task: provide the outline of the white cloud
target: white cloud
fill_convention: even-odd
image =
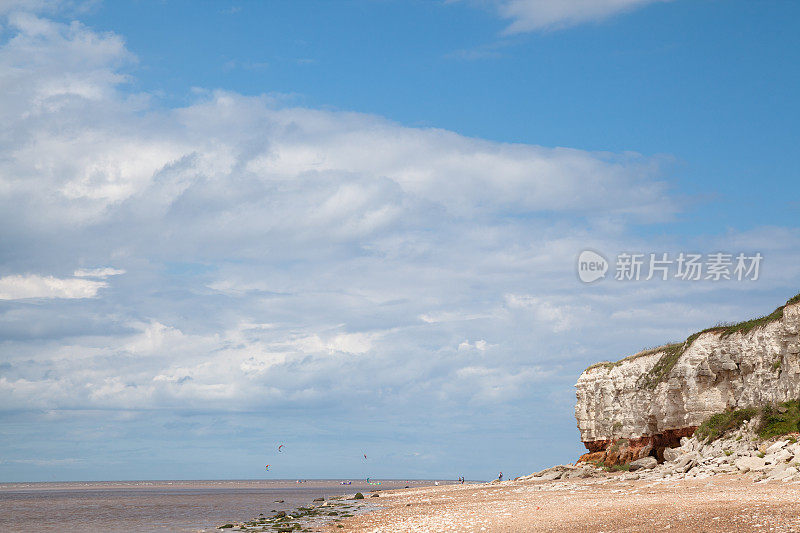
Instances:
[[[104,279],[111,276],[121,275],[127,272],[123,269],[118,269],[110,267],[99,267],[101,268],[85,269],[79,269],[74,272],[73,276],[78,277],[87,277]]]
[[[513,20],[504,33],[510,34],[547,29],[559,29],[588,22],[602,20],[614,15],[635,9],[653,3],[671,0],[516,0],[496,0],[498,11],[505,18]]]
[[[659,178],[661,160],[630,153],[608,153],[486,141],[439,129],[406,127],[373,115],[281,107],[273,99],[213,91],[188,107],[165,112],[149,111],[146,97],[118,92],[128,78],[120,70],[134,61],[117,35],[99,34],[79,24],[64,25],[20,13],[9,21],[16,34],[0,50],[0,84],[6,95],[0,107],[0,117],[16,134],[0,146],[0,202],[9,217],[20,217],[27,227],[49,231],[67,224],[79,227],[114,223],[136,226],[138,239],[164,238],[153,233],[169,219],[181,218],[182,228],[177,227],[168,235],[186,245],[210,247],[268,233],[292,239],[359,239],[407,227],[423,227],[442,215],[450,219],[515,214],[561,212],[658,220],[670,217],[675,211]]]
[[[64,298],[69,299],[92,298],[96,297],[99,289],[106,287],[108,283],[81,279],[67,278],[62,279],[49,276],[29,275],[13,275],[0,278],[0,300],[15,300],[35,298]]]
[[[536,321],[548,324],[554,332],[563,332],[580,323],[591,310],[588,306],[558,305],[541,297],[523,294],[508,294],[505,298],[507,306],[511,309],[519,309],[528,311],[532,313]]]
[[[458,346],[458,351],[463,351],[476,350],[480,352],[485,352],[489,348],[493,346],[483,339],[480,339],[471,344],[469,340],[462,341]]]

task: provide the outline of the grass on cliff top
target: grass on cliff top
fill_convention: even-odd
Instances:
[[[645,349],[632,355],[626,357],[615,362],[606,361],[594,363],[585,370],[589,370],[600,367],[604,367],[608,369],[611,369],[624,363],[636,359],[658,353],[667,349],[673,345],[669,344],[668,345]]]
[[[800,303],[800,292],[768,315],[742,322],[731,324],[718,325],[690,335],[684,342],[673,343],[640,352],[622,359],[616,362],[605,362],[595,363],[585,370],[589,370],[600,367],[611,369],[627,361],[660,352],[664,352],[649,372],[640,378],[640,386],[648,388],[655,388],[669,373],[683,354],[700,335],[707,333],[715,333],[723,337],[729,336],[737,333],[746,334],[757,328],[765,326],[772,322],[782,319],[784,308],[789,305]]]
[[[712,442],[722,437],[729,432],[740,428],[744,423],[757,417],[761,418],[756,431],[760,439],[767,439],[777,436],[800,432],[800,400],[791,400],[777,405],[769,405],[759,408],[748,408],[736,410],[728,410],[713,415],[699,426],[695,433],[698,438]]]

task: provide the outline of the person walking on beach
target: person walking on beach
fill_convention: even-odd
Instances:
[[[503,479],[503,474],[504,473],[500,472],[498,478],[499,481],[502,481]]]

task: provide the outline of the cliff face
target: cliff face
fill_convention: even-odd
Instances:
[[[715,328],[692,336],[685,342],[633,355],[616,363],[600,363],[585,370],[576,383],[577,401],[575,412],[582,441],[590,452],[582,460],[605,460],[607,464],[629,461],[645,455],[660,457],[664,447],[678,447],[681,436],[690,436],[701,423],[717,412],[800,398],[800,299],[796,297],[767,317],[735,326]]]

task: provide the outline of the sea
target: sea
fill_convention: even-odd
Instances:
[[[339,480],[214,480],[174,481],[39,482],[33,483],[0,483],[0,532],[52,531],[57,532],[219,532],[218,527],[226,523],[251,520],[262,513],[267,516],[309,505],[315,498],[350,497],[361,491],[368,499],[370,491],[434,485],[433,480],[376,480],[371,482],[352,480],[351,485],[342,485]],[[455,482],[442,480],[442,485]]]

